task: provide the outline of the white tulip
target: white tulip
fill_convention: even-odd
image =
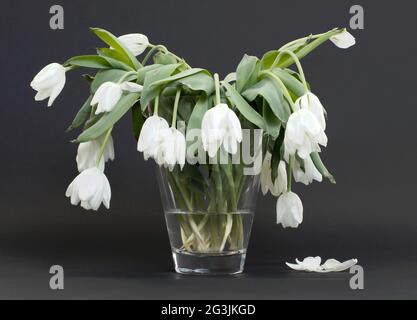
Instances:
[[[133,55],[137,56],[144,52],[148,46],[149,42],[148,37],[142,34],[136,33],[134,34],[129,34],[123,35],[117,38],[128,48],[126,49],[130,50]]]
[[[300,97],[295,101],[295,105],[297,109],[297,110],[302,109],[304,108],[309,110],[314,114],[321,126],[324,131],[326,128],[325,111],[318,97],[312,93],[311,92],[307,92],[307,93]]]
[[[97,138],[97,139],[79,144],[76,158],[77,166],[80,173],[85,170],[95,166],[101,150],[104,140],[104,136]],[[99,164],[99,168],[104,171],[104,164],[109,160],[114,160],[115,155],[114,150],[114,144],[111,135],[108,140],[101,159]]]
[[[34,90],[38,91],[35,97],[35,101],[41,101],[45,99],[49,98],[48,106],[51,106],[64,87],[66,80],[66,69],[61,64],[55,63],[51,63],[43,68],[39,73],[35,76],[30,85]]]
[[[307,257],[303,259],[303,261],[296,259],[296,264],[293,264],[286,262],[286,265],[291,268],[298,271],[318,272],[322,273],[331,272],[338,272],[343,271],[349,269],[359,261],[356,259],[352,259],[342,262],[335,259],[328,259],[325,263],[321,265],[321,257],[318,256],[314,257]]]
[[[266,195],[269,190],[273,196],[278,196],[282,193],[287,191],[287,176],[286,165],[284,161],[280,161],[277,171],[277,176],[274,183],[272,182],[271,169],[271,160],[272,156],[270,152],[267,152],[263,161],[261,173],[260,178],[261,188],[263,195]]]
[[[143,152],[145,160],[152,158],[157,159],[159,149],[162,141],[161,132],[165,129],[169,129],[169,126],[166,120],[156,115],[150,117],[144,122],[138,141],[137,147],[138,151]]]
[[[344,49],[346,49],[354,45],[355,45],[356,41],[354,37],[348,31],[344,30],[344,31],[338,34],[331,37],[330,38],[331,41],[338,47]]]
[[[237,152],[238,143],[242,142],[242,131],[239,119],[233,111],[225,104],[219,104],[206,112],[203,118],[201,136],[204,150],[207,151],[210,157],[214,157],[221,145],[227,153],[234,154]]]
[[[105,82],[98,88],[92,99],[91,104],[93,106],[97,104],[97,108],[94,114],[99,114],[104,112],[108,112],[112,111],[120,99],[122,95],[122,89],[120,85],[116,83],[110,82]]]
[[[122,90],[130,92],[141,92],[143,90],[143,86],[140,85],[136,83],[132,82],[124,82],[120,84]]]
[[[292,113],[287,122],[284,141],[286,152],[291,155],[297,153],[300,158],[305,159],[313,152],[319,152],[321,150],[319,145],[326,146],[327,144],[327,137],[321,125],[313,113],[307,109],[301,109],[293,113]]]
[[[156,161],[159,165],[163,165],[169,168],[170,171],[174,170],[175,164],[179,164],[182,169],[185,164],[186,150],[186,143],[185,136],[178,130],[172,127],[170,128],[166,128],[162,130],[160,135],[161,139],[157,154]]]
[[[82,207],[87,210],[98,210],[102,202],[107,209],[110,207],[111,191],[110,185],[106,176],[99,168],[95,167],[83,171],[77,176],[69,186],[66,192],[66,196],[71,198],[71,204],[77,205],[81,202]]]
[[[281,224],[285,228],[289,227],[293,228],[297,228],[299,224],[301,224],[303,220],[303,206],[299,196],[290,191],[282,194],[278,199],[276,208],[277,214],[277,224]]]
[[[293,161],[293,173],[294,179],[296,182],[300,182],[306,185],[310,184],[315,180],[319,182],[323,181],[322,180],[322,176],[315,166],[310,156],[303,160],[304,164],[304,170],[301,168],[300,163],[296,160]]]

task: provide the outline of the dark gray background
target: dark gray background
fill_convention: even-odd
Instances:
[[[416,212],[415,208],[416,152],[415,132],[416,102],[416,5],[411,1],[198,1],[185,0],[167,1],[29,1],[16,0],[1,2],[1,49],[0,169],[0,298],[7,298],[354,298],[417,298]],[[169,245],[152,163],[143,161],[132,136],[129,116],[119,123],[114,132],[116,161],[107,166],[106,173],[112,185],[112,210],[92,213],[70,205],[64,195],[67,185],[77,174],[75,161],[76,147],[68,142],[76,136],[64,132],[89,91],[78,71],[68,74],[66,87],[51,109],[33,100],[35,92],[28,86],[33,76],[48,62],[62,62],[72,55],[93,53],[100,43],[88,30],[89,26],[104,27],[117,35],[135,32],[147,34],[153,43],[162,43],[195,66],[205,67],[222,75],[234,70],[244,53],[260,56],[267,51],[309,33],[320,33],[336,26],[349,26],[349,7],[359,3],[365,8],[365,29],[352,31],[358,44],[346,51],[327,43],[303,60],[307,78],[329,112],[328,130],[329,144],[322,156],[337,178],[337,185],[316,183],[306,188],[297,185],[296,192],[300,194],[304,205],[304,223],[297,229],[283,229],[275,224],[275,199],[260,196],[248,254],[246,274],[237,278],[197,279],[173,274]],[[349,274],[316,275],[288,272],[283,262],[309,255],[346,259],[356,257],[365,270],[365,290],[359,292],[348,289]],[[66,274],[66,289],[59,293],[48,290],[49,268],[53,264],[63,264]],[[49,30],[49,6],[60,3],[65,8],[65,29],[60,31]]]

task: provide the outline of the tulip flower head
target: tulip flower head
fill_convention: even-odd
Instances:
[[[242,140],[242,131],[240,121],[234,112],[226,104],[220,103],[206,112],[203,118],[201,136],[204,150],[207,151],[210,157],[214,157],[221,146],[225,151],[231,154],[236,154],[238,145]]]
[[[327,137],[322,127],[314,114],[308,108],[303,108],[293,113],[292,113],[287,122],[284,140],[285,149],[288,154],[293,155],[297,153],[300,158],[305,159],[313,152],[319,152],[321,150],[319,145],[326,146],[327,144]]]
[[[77,166],[80,173],[85,170],[96,166],[97,160],[100,154],[101,149],[104,142],[104,135],[94,140],[82,143],[80,143],[78,149],[76,158]],[[100,160],[99,167],[102,170],[104,170],[104,164],[109,160],[114,160],[115,157],[113,140],[111,136],[110,136],[107,142],[102,156]]]
[[[276,208],[277,216],[277,224],[281,224],[285,228],[289,227],[293,228],[297,228],[299,224],[301,224],[303,220],[303,206],[301,201],[297,194],[291,191],[282,194],[278,199]]]
[[[153,115],[146,120],[143,125],[138,141],[137,147],[138,151],[143,152],[145,160],[152,158],[156,160],[158,156],[158,154],[162,140],[162,133],[164,129],[169,129],[168,122],[164,119],[156,115]]]
[[[315,180],[319,182],[323,181],[322,180],[322,176],[315,166],[311,158],[312,157],[307,157],[307,158],[303,160],[304,166],[304,168],[301,168],[300,163],[296,160],[293,161],[293,173],[294,179],[296,182],[300,182],[304,184],[304,185],[308,185],[312,183],[314,179]]]
[[[295,106],[297,110],[302,109],[307,109],[312,112],[317,119],[321,126],[324,131],[326,129],[325,110],[317,96],[310,92],[308,92],[302,96],[295,101]]]
[[[35,98],[36,101],[41,101],[49,98],[48,103],[48,107],[51,106],[64,87],[66,80],[66,68],[60,64],[56,63],[51,63],[43,68],[39,73],[35,76],[30,85],[33,89],[37,91]]]
[[[108,180],[103,171],[96,167],[92,167],[80,173],[69,186],[66,192],[66,196],[71,198],[71,204],[77,205],[81,202],[82,207],[87,210],[92,210],[97,211],[102,202],[106,208],[109,209],[111,196],[111,189]]]
[[[330,36],[330,41],[331,41],[338,47],[344,49],[346,49],[354,45],[355,45],[356,41],[354,37],[347,31],[345,30],[340,33],[331,37]]]
[[[146,36],[142,34],[136,33],[134,34],[129,34],[123,35],[118,38],[127,48],[133,55],[137,56],[141,54],[145,51],[149,44],[149,40],[148,40],[147,36]]]
[[[163,165],[171,171],[173,170],[176,164],[180,164],[181,170],[185,164],[186,152],[186,142],[184,134],[175,128],[172,127],[161,130],[161,141],[158,150],[157,154],[156,161],[159,165]]]
[[[284,161],[280,161],[278,167],[277,176],[274,183],[272,182],[271,169],[271,160],[272,156],[270,152],[267,152],[264,159],[260,176],[261,189],[264,196],[270,191],[273,196],[278,196],[283,192],[287,191],[287,178],[286,165]]]

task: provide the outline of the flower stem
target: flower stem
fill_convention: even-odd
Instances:
[[[289,156],[288,170],[287,177],[288,183],[287,188],[289,193],[292,189],[292,170],[293,156]]]
[[[181,92],[181,90],[182,89],[178,88],[176,93],[174,105],[172,121],[172,125],[171,126],[175,128],[176,126],[176,122],[178,109],[180,96]]]
[[[148,47],[152,48],[150,52],[148,54],[155,48],[155,49],[163,52],[164,53],[168,53],[174,57],[177,61],[182,63],[189,69],[191,69],[191,67],[186,61],[175,54],[169,51],[165,46],[161,45],[157,45],[149,44]],[[147,55],[144,60],[145,62],[147,62],[147,60],[145,61]]]
[[[100,151],[96,164],[97,167],[99,167],[100,162],[104,153],[105,148],[111,135],[111,134],[113,127],[110,127],[107,132],[102,145]]]
[[[156,115],[158,115],[159,101],[159,94],[155,97],[154,106],[154,115],[158,116]]]
[[[301,80],[304,86],[306,92],[308,92],[309,91],[302,66],[296,54],[295,55],[292,51],[288,50],[284,49],[286,50],[279,51],[281,52],[278,54],[270,68],[271,69],[275,68],[275,67],[278,63],[281,57],[286,54],[292,57],[295,63],[300,74]]]
[[[125,78],[126,80],[129,76],[133,75],[135,75],[138,73],[135,71],[130,71],[128,72],[121,77],[117,83],[120,84],[125,81]]]
[[[216,72],[214,75],[215,89],[216,101],[216,105],[220,104],[221,103],[220,90],[220,85],[219,76]]]

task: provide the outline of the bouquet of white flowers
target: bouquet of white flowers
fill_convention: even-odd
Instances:
[[[334,183],[334,178],[324,166],[319,155],[321,148],[327,146],[326,125],[326,111],[306,80],[300,60],[328,39],[341,48],[349,48],[356,40],[344,29],[336,28],[321,34],[311,35],[291,42],[276,50],[269,51],[260,59],[254,56],[244,55],[236,70],[221,80],[218,75],[201,68],[195,68],[162,45],[152,45],[144,34],[130,34],[118,37],[103,29],[91,28],[92,32],[108,46],[97,49],[97,54],[72,57],[63,64],[53,63],[48,65],[37,74],[30,85],[37,91],[35,100],[49,99],[50,107],[66,84],[66,72],[80,68],[99,69],[95,75],[84,75],[91,88],[91,93],[76,115],[68,130],[83,128],[75,141],[79,144],[76,158],[79,174],[69,186],[66,193],[73,205],[81,204],[82,208],[96,210],[103,204],[109,209],[111,194],[110,184],[104,173],[106,162],[115,158],[112,131],[116,123],[130,111],[138,151],[142,152],[145,159],[154,159],[160,169],[158,174],[165,211],[176,214],[166,216],[173,249],[189,253],[206,253],[245,252],[251,223],[244,213],[253,212],[259,177],[263,195],[269,192],[277,197],[277,222],[284,227],[297,227],[303,220],[303,208],[300,198],[292,190],[292,180],[307,184],[327,178]],[[246,158],[253,162],[253,170],[248,170]],[[146,52],[141,62],[136,57]]]

